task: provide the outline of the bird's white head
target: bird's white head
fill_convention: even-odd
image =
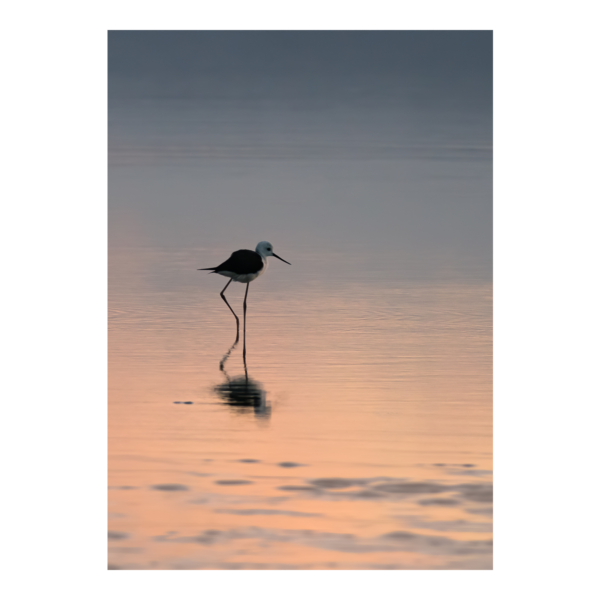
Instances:
[[[255,251],[262,257],[265,258],[269,256],[273,256],[286,263],[291,264],[280,257],[273,252],[273,245],[266,241],[261,241],[257,246]]]
[[[273,248],[272,244],[266,241],[261,241],[257,246],[255,251],[263,257],[272,256],[273,254]]]

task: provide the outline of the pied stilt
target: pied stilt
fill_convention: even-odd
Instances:
[[[224,294],[225,291],[232,281],[234,281],[247,284],[243,307],[244,309],[244,339],[245,341],[246,321],[246,303],[248,292],[249,284],[263,273],[267,267],[267,257],[273,256],[286,263],[291,264],[274,253],[272,244],[263,240],[257,246],[255,251],[244,249],[233,252],[229,259],[216,267],[199,269],[197,270],[206,270],[230,278],[230,280],[223,289],[220,294],[222,298],[235,317],[237,329],[236,344],[239,339],[239,319],[229,304]],[[244,345],[244,356],[245,354],[245,343]]]

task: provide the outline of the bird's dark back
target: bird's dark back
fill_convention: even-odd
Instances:
[[[263,260],[259,254],[251,250],[244,249],[233,252],[229,259],[213,269],[216,271],[230,271],[241,275],[258,272],[263,268]]]

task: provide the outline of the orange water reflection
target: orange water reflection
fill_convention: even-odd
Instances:
[[[239,347],[233,349],[220,370],[224,356],[235,335],[234,319],[218,297],[219,280],[192,278],[198,250],[153,252],[128,249],[111,256],[109,359],[109,563],[117,568],[491,568],[492,415],[491,410],[491,286],[483,281],[371,281],[365,286],[349,277],[304,286],[282,271],[253,285],[250,291],[246,370]],[[236,309],[240,303],[241,285],[229,300]],[[154,273],[171,273],[167,282]]]

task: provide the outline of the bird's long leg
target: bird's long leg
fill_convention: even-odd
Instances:
[[[236,339],[235,343],[239,342],[239,320],[236,314],[228,303],[224,293],[227,288],[233,280],[233,277],[226,285],[222,291],[221,290],[220,295],[228,307],[230,309],[236,320],[237,333],[236,334]]]
[[[243,353],[244,359],[245,361],[246,351],[246,311],[247,305],[246,301],[248,293],[249,287],[249,283],[247,283],[247,287],[244,299],[244,305],[243,303],[244,313],[244,344]]]

